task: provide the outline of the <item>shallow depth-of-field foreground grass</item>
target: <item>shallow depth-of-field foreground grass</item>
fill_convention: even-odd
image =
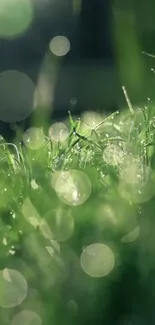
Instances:
[[[4,138],[0,140],[0,274],[0,325],[8,325],[65,325],[76,324],[133,325],[154,324],[155,318],[155,208],[155,124],[154,109],[149,102],[146,107],[133,109],[129,102],[129,109],[121,113],[117,112],[109,116],[102,116],[94,112],[88,112],[82,115],[80,119],[73,118],[70,114],[68,120],[61,123],[54,123],[45,136],[42,129],[32,127],[26,130],[19,142],[18,137],[13,144],[6,144]]]

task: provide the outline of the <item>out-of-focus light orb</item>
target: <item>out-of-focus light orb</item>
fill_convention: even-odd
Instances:
[[[92,277],[103,277],[109,274],[114,267],[115,262],[115,258],[113,253],[111,249],[107,246],[103,244],[99,243],[95,243],[88,246],[84,249],[81,255],[80,260],[83,271]]]
[[[15,307],[21,304],[24,299],[26,298],[27,294],[27,283],[25,279],[22,274],[15,270],[4,268],[6,269],[1,270],[0,273],[0,306],[8,308]]]
[[[103,160],[109,165],[117,166],[118,165],[123,161],[124,156],[124,152],[118,145],[112,144],[110,144],[104,149],[103,154]]]
[[[74,220],[71,214],[67,211],[63,209],[59,208],[58,209],[54,209],[47,212],[44,217],[43,220],[48,226],[48,228],[51,230],[46,233],[44,228],[44,234],[48,239],[55,240],[58,242],[62,242],[65,241],[71,237],[74,231]]]
[[[120,179],[128,183],[137,183],[141,182],[142,179],[143,181],[144,175],[144,166],[141,161],[139,157],[131,155],[129,155],[125,157],[120,167],[119,174]]]
[[[18,71],[12,70],[8,70],[0,73],[0,120],[6,122],[12,123],[14,122],[18,122],[23,120],[31,114],[33,110],[33,105],[35,89],[35,85],[27,75]]]
[[[21,325],[42,325],[42,321],[40,317],[36,312],[28,310],[25,310],[21,311],[17,314],[15,314],[12,320],[11,325],[18,325],[16,324]]]
[[[62,171],[56,172],[56,176],[54,173],[51,182],[53,186],[54,184],[54,188],[58,196],[62,202],[68,205],[72,205],[74,206],[83,204],[89,197],[91,193],[91,183],[89,179],[86,174],[81,171],[77,170],[71,170],[67,171]]]
[[[44,146],[45,144],[45,137],[43,132],[42,129],[34,127],[32,127],[28,129],[24,132],[23,139],[23,141],[26,147],[32,150],[37,150]]]
[[[50,41],[50,45],[49,46],[52,53],[57,56],[65,56],[70,50],[71,45],[70,44],[69,40],[64,36],[56,36]]]
[[[122,237],[121,241],[124,243],[130,243],[134,241],[139,237],[140,232],[140,228],[138,225],[136,228],[131,231],[127,234]]]
[[[58,122],[56,123],[55,123],[50,127],[49,131],[49,135],[50,139],[54,142],[61,142],[65,141],[68,137],[69,136],[69,132],[68,128],[64,123]]]
[[[140,161],[136,159],[132,161],[129,156],[129,161],[128,159],[124,161],[122,165],[120,165],[120,181],[118,187],[118,191],[121,197],[122,197],[128,200],[133,203],[142,203],[146,202],[152,198],[155,194],[155,175],[151,168],[147,166],[142,164]]]
[[[84,112],[82,115],[81,120],[80,132],[84,133],[85,132],[89,131],[97,127],[99,124],[103,119],[103,117],[99,114],[95,112],[89,111],[88,112]]]
[[[25,32],[30,26],[32,22],[33,18],[33,8],[32,1],[30,0],[0,0],[0,37],[5,38],[14,38],[19,36]]]

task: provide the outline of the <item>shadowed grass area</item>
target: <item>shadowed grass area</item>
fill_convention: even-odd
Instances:
[[[0,257],[0,316],[1,324],[29,324],[28,320],[35,324],[103,324],[149,323],[152,319],[154,297],[153,293],[155,264],[154,237],[155,155],[154,141],[155,133],[155,125],[154,110],[150,103],[147,107],[134,109],[131,104],[124,89],[129,108],[121,113],[116,112],[107,117],[93,112],[84,113],[79,119],[74,119],[70,113],[67,121],[53,124],[46,135],[38,128],[31,127],[23,134],[21,143],[17,137],[14,143],[6,143],[1,138],[0,149],[0,236],[1,240]]]

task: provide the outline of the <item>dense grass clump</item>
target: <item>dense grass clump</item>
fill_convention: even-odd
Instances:
[[[53,124],[46,134],[40,129],[33,127],[26,130],[21,139],[17,137],[14,143],[6,143],[2,137],[0,145],[0,191],[1,195],[0,206],[0,232],[1,236],[0,261],[0,303],[1,309],[0,316],[1,324],[29,324],[28,320],[35,324],[84,324],[91,323],[118,324],[151,322],[154,298],[152,294],[152,284],[154,285],[155,258],[154,239],[155,175],[155,124],[154,109],[150,106],[134,109],[128,100],[129,110],[120,113],[116,112],[108,116],[103,116],[94,112],[87,112],[79,118],[73,118],[70,113],[67,121]]]

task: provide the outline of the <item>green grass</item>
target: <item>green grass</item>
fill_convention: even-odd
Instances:
[[[151,315],[151,304],[146,302],[141,293],[141,289],[147,296],[153,276],[155,268],[154,247],[153,217],[155,204],[154,200],[155,190],[155,126],[154,109],[150,102],[145,108],[133,108],[123,88],[128,104],[128,108],[122,112],[116,112],[107,117],[92,112],[77,119],[72,117],[70,113],[66,124],[70,133],[64,141],[54,142],[47,133],[43,138],[30,139],[27,143],[21,144],[17,137],[14,144],[7,144],[2,138],[0,145],[0,236],[1,240],[0,253],[0,269],[8,268],[18,271],[25,277],[29,288],[26,298],[20,303],[5,309],[4,305],[7,298],[6,288],[2,281],[2,274],[0,274],[0,303],[1,307],[0,316],[1,324],[10,324],[14,316],[23,310],[30,310],[36,312],[42,320],[43,324],[84,324],[91,323],[118,324],[125,321],[120,320],[123,314],[127,314],[127,321],[131,321],[131,314],[140,314],[143,320]],[[97,242],[108,246],[114,257],[115,262],[111,270],[102,277],[97,277],[102,259],[95,265],[87,265],[91,270],[91,276],[84,270],[81,264],[81,256],[86,247]],[[107,256],[103,256],[106,265],[110,263]],[[13,290],[9,289],[11,297],[15,298]],[[90,123],[96,119],[95,123]]]

